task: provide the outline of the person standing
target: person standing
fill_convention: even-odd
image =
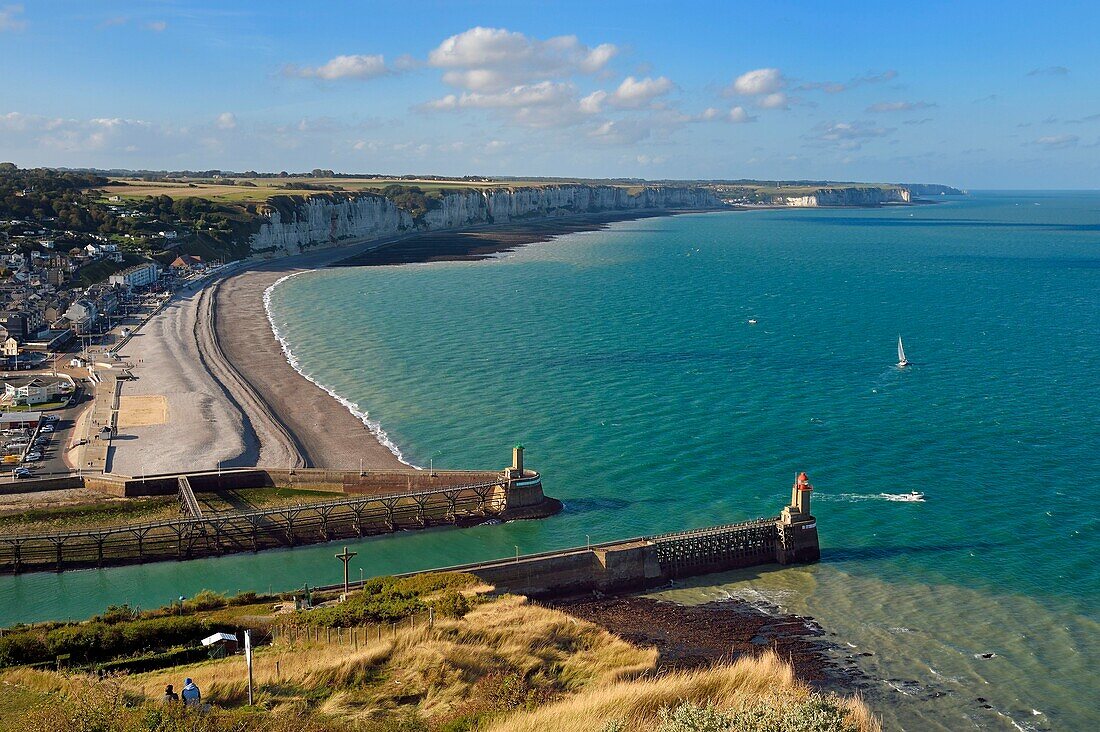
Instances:
[[[201,701],[201,693],[198,687],[196,686],[191,678],[186,678],[184,687],[182,688],[181,693],[183,703],[188,706],[198,706]]]

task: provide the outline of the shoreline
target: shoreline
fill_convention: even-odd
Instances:
[[[248,424],[262,420],[264,411],[284,426],[290,438],[300,445],[299,453],[305,465],[350,469],[379,469],[408,468],[411,464],[377,421],[370,419],[369,411],[340,395],[302,371],[296,354],[279,331],[270,308],[270,298],[276,287],[291,277],[330,266],[382,266],[447,261],[477,261],[533,243],[543,242],[565,234],[603,229],[615,222],[679,214],[713,212],[709,210],[651,210],[607,213],[507,225],[475,227],[436,232],[418,232],[390,238],[334,246],[255,264],[225,277],[205,288],[215,290],[216,333],[224,358],[258,396],[257,404],[245,405],[243,415]],[[295,453],[285,437],[269,433],[260,437],[259,457],[251,464],[282,467],[270,458]]]
[[[717,662],[732,661],[770,649],[791,664],[796,677],[818,689],[848,693],[866,689],[872,680],[849,659],[847,667],[828,655],[836,644],[826,639],[827,631],[813,618],[777,611],[773,613],[738,599],[717,600],[698,605],[686,605],[637,593],[625,593],[598,597],[583,596],[546,600],[543,604],[600,626],[635,645],[656,647],[659,653],[657,672],[704,668]]]

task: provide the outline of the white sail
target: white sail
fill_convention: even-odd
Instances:
[[[898,344],[898,361],[899,365],[906,365],[908,362],[906,358],[901,337],[899,335]]]

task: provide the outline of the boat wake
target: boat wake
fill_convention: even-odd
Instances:
[[[370,419],[368,413],[362,410],[358,404],[342,396],[304,371],[298,359],[293,352],[288,341],[276,325],[271,305],[271,296],[275,289],[290,278],[317,270],[306,270],[286,275],[278,279],[263,291],[263,305],[270,327],[284,354],[287,362],[296,372],[331,396],[363,423],[377,440],[401,462],[419,470],[422,468],[411,463],[406,459],[396,444],[391,440],[378,421]]]
[[[818,500],[840,502],[884,501],[901,502],[924,502],[923,494],[918,494],[920,497],[914,497],[913,493],[893,494],[884,493],[872,494],[864,494],[846,493],[832,494],[815,491],[814,499]]]

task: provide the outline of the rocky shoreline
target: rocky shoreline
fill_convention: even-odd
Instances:
[[[657,647],[659,654],[658,671],[699,668],[772,649],[783,659],[791,663],[797,678],[819,688],[849,691],[865,682],[863,675],[852,666],[841,666],[827,653],[832,646],[821,626],[811,619],[783,613],[772,614],[746,602],[734,599],[711,602],[699,605],[683,605],[641,595],[571,598],[545,602],[549,606],[600,626],[636,645]]]

